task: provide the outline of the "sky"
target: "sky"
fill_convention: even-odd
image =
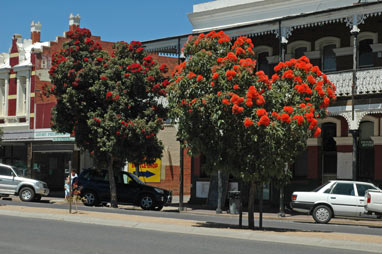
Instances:
[[[144,41],[191,33],[192,31],[192,26],[188,19],[187,14],[192,12],[193,4],[208,2],[213,0],[105,0],[17,0],[0,0],[0,53],[9,51],[13,34],[21,34],[23,38],[30,38],[30,26],[33,21],[42,23],[41,34],[41,41],[54,41],[57,36],[62,36],[65,31],[68,31],[69,23],[69,14],[81,15],[80,27],[89,28],[93,35],[101,36],[101,40],[112,41],[124,41],[129,42],[133,40],[140,41]]]

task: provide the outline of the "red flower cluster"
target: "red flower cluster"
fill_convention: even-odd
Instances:
[[[270,121],[269,117],[266,115],[264,115],[260,117],[260,119],[257,124],[258,126],[262,125],[267,126],[269,125]]]
[[[95,117],[92,119],[99,124],[101,122],[100,119],[99,119]]]
[[[192,72],[189,72],[189,74],[187,76],[189,80],[190,80],[195,77],[196,77],[196,74]]]
[[[127,69],[129,71],[132,73],[137,73],[142,71],[143,70],[141,65],[136,63],[132,64],[130,64]]]
[[[244,121],[244,126],[247,128],[253,125],[253,121],[247,117],[246,117]]]
[[[105,76],[101,76],[100,79],[102,80],[106,80],[109,79]]]
[[[289,123],[291,122],[291,119],[289,115],[285,113],[282,113],[280,118],[282,122]]]
[[[256,114],[260,117],[265,116],[263,115],[267,115],[267,113],[265,109],[261,108],[262,109],[258,109],[256,112]]]
[[[74,40],[78,40],[85,37],[90,38],[91,36],[91,31],[85,28],[77,28],[73,31],[70,31],[66,33],[66,36],[71,39]]]
[[[162,64],[159,68],[160,72],[163,73],[167,73],[168,71],[168,66],[164,64]]]
[[[233,105],[232,110],[233,113],[235,114],[239,114],[243,112],[244,110],[244,108],[240,106],[238,106],[244,102],[244,98],[239,96],[236,94],[232,93],[231,95],[231,99],[230,100]]]
[[[293,107],[289,106],[284,106],[284,111],[288,113],[289,115],[293,113],[294,110]]]
[[[227,80],[231,80],[235,77],[237,73],[233,70],[227,70],[226,73]]]
[[[113,94],[111,91],[110,92],[109,90],[106,94],[106,100],[107,100],[114,95]]]
[[[129,125],[133,126],[135,124],[131,121],[126,122],[122,120],[120,122],[123,126],[128,127]]]

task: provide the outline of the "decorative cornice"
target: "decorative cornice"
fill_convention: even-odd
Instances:
[[[363,14],[359,15],[355,14],[351,16],[345,18],[344,21],[348,27],[352,29],[354,27],[352,26],[357,26],[364,23],[365,19],[366,19],[367,15]]]

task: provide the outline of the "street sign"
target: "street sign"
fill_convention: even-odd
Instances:
[[[139,179],[143,181],[144,182],[149,183],[160,182],[161,166],[161,160],[157,159],[154,163],[149,165],[145,164],[141,164],[139,168]],[[128,172],[135,174],[136,172],[136,166],[129,162],[128,167]]]

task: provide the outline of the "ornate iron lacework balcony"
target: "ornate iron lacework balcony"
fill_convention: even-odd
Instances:
[[[357,79],[356,94],[371,94],[382,93],[382,68],[369,68],[365,69],[357,70]],[[338,96],[351,96],[352,90],[352,70],[348,71],[345,71],[327,74],[328,79],[337,87],[336,94]]]

